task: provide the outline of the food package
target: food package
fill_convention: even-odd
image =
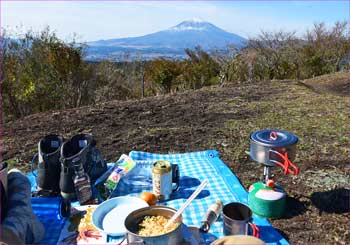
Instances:
[[[136,165],[135,161],[134,161],[128,156],[124,154],[119,158],[119,159],[115,165],[110,171],[109,175],[104,183],[105,190],[107,195],[109,196],[117,187],[119,182],[122,178],[130,173],[132,169],[134,169]]]

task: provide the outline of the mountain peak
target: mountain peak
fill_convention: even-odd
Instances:
[[[208,30],[212,28],[217,28],[217,27],[210,23],[203,20],[199,18],[191,18],[193,19],[184,21],[177,25],[171,28],[170,29],[170,30],[175,31],[199,31]]]
[[[188,22],[201,23],[206,22],[202,19],[197,17],[193,17],[193,18],[187,21]]]
[[[137,54],[141,54],[150,59],[157,57],[171,57],[182,58],[186,57],[184,50],[187,48],[193,48],[199,45],[206,51],[221,49],[225,49],[227,45],[235,44],[238,48],[244,46],[246,42],[244,38],[232,33],[227,32],[211,23],[194,17],[193,19],[184,21],[168,29],[149,34],[142,36],[117,39],[104,40],[87,43],[90,47],[88,52],[91,58],[89,59],[98,59],[95,57],[114,57],[118,55],[122,55],[124,52]]]

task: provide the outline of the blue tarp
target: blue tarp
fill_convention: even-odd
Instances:
[[[203,151],[180,154],[156,154],[137,151],[130,152],[129,156],[137,162],[137,166],[130,174],[127,178],[120,182],[117,191],[117,195],[138,195],[143,191],[151,190],[151,180],[150,171],[153,163],[158,160],[167,160],[174,164],[178,164],[180,171],[180,187],[178,191],[174,193],[171,199],[161,204],[178,209],[200,184],[203,180],[208,179],[209,183],[194,201],[187,208],[183,214],[183,220],[186,225],[199,227],[204,216],[209,207],[219,199],[225,204],[232,202],[239,202],[247,204],[248,193],[237,178],[220,158],[218,152],[214,150]],[[268,244],[290,244],[281,235],[277,230],[272,227],[268,220],[254,215],[253,221],[260,229],[261,239]],[[204,238],[209,244],[214,239],[223,236],[223,231],[222,218],[220,217],[212,226],[209,232]],[[52,243],[53,240],[58,239],[60,232],[58,225],[56,230],[50,230],[51,235],[46,237],[46,240],[42,243]],[[54,226],[54,222],[46,220],[43,216],[38,216],[46,227]],[[30,174],[29,177],[34,191],[36,187],[35,177]],[[62,220],[57,220],[57,224],[62,224]],[[40,214],[41,210],[35,210],[35,212]],[[113,242],[118,241],[114,238]]]

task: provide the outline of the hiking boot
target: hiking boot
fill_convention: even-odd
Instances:
[[[60,191],[59,183],[60,177],[61,165],[59,160],[60,158],[60,150],[63,140],[61,137],[51,134],[53,135],[48,135],[39,141],[38,146],[38,159],[37,180],[38,190],[50,193],[54,193],[58,194]]]
[[[73,136],[70,140],[63,143],[61,150],[61,167],[62,165],[60,181],[61,194],[63,198],[70,199],[76,199],[76,192],[74,186],[74,181],[75,174],[74,167],[72,162],[75,158],[79,159],[79,163],[83,166],[84,170],[89,176],[91,180],[91,184],[94,184],[95,180],[100,176],[107,170],[107,166],[105,162],[101,157],[100,153],[96,147],[96,141],[94,140],[92,135],[80,134]],[[75,164],[79,164],[76,161]]]
[[[97,179],[103,174],[107,171],[107,165],[106,160],[102,159],[102,155],[100,151],[97,149],[96,145],[96,141],[94,140],[89,152],[87,155],[86,164],[85,162],[84,168],[91,180],[91,183],[94,184]]]

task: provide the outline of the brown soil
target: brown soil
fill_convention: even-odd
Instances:
[[[270,128],[279,128],[295,132],[300,138],[295,163],[301,168],[300,176],[284,176],[279,168],[274,170],[276,177],[289,193],[287,213],[283,218],[271,221],[291,243],[350,243],[349,220],[349,189],[350,161],[349,136],[350,98],[330,95],[320,95],[294,82],[282,82],[274,81],[237,86],[229,85],[222,88],[212,87],[184,93],[123,102],[113,101],[89,107],[35,114],[13,122],[6,123],[4,129],[4,149],[3,156],[14,167],[29,171],[31,157],[36,151],[38,141],[48,133],[57,133],[67,138],[77,133],[93,133],[96,137],[98,146],[107,161],[117,160],[121,154],[136,150],[162,153],[198,151],[208,149],[217,149],[222,159],[241,180],[245,187],[257,181],[262,173],[262,167],[250,161],[244,151],[249,149],[249,133],[257,129]]]

